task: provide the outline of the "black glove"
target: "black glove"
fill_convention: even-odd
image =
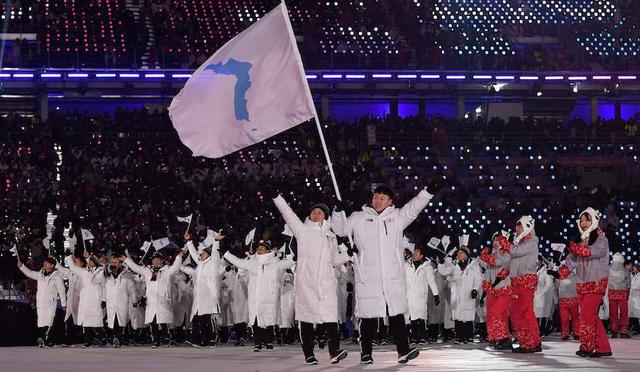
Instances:
[[[434,298],[434,302],[437,307],[440,303],[440,299],[439,295],[435,295]]]
[[[445,257],[439,257],[438,261],[441,265],[445,264]]]
[[[228,272],[232,270],[231,266],[226,266],[225,269],[226,272]]]
[[[359,252],[357,248],[354,243],[354,246],[352,247],[348,245],[347,253],[349,257],[351,257],[355,254],[359,254]]]
[[[482,298],[479,300],[479,303],[481,307],[484,306],[485,300],[486,299]]]
[[[276,199],[275,198],[280,195],[280,193],[277,188],[271,185],[267,184],[262,189],[262,194],[263,192],[265,198],[267,198],[270,200]]]
[[[445,180],[439,177],[436,177],[429,181],[429,182],[426,187],[427,190],[430,194],[435,195],[445,187]]]
[[[346,201],[336,200],[334,208],[335,211],[339,213],[344,211],[346,213],[349,208],[349,206],[347,202]]]
[[[547,270],[547,274],[555,278],[555,279],[559,279],[559,275],[558,271],[551,270]]]
[[[476,289],[473,289],[471,292],[471,297],[472,299],[476,299],[477,298],[477,294],[478,294]]]
[[[101,308],[104,309],[106,308],[106,303],[107,302],[103,301],[101,303]]]

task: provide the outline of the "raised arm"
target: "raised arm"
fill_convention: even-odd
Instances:
[[[331,218],[332,230],[337,236],[346,237],[350,235],[353,236],[354,216],[359,212],[354,212],[351,216],[347,217],[345,211],[333,211]]]
[[[39,278],[39,272],[31,270],[26,267],[26,265],[22,264],[19,268],[22,273],[29,278],[37,281]]]
[[[427,189],[423,189],[412,199],[401,208],[399,212],[400,214],[400,220],[402,223],[402,230],[406,229],[408,225],[412,223],[424,209],[433,197],[434,196],[425,190]]]
[[[240,269],[246,270],[249,271],[250,264],[247,260],[243,260],[235,256],[229,252],[226,252],[223,257],[229,262],[233,265]]]
[[[79,276],[82,276],[84,272],[88,272],[82,268],[77,267],[75,264],[74,260],[73,255],[68,255],[70,256],[65,257],[65,263],[69,270],[75,274]]]
[[[186,246],[190,255],[192,259],[196,264],[196,265],[200,265],[201,263],[199,259],[199,254],[198,256],[197,250],[191,240],[189,240],[188,242],[187,240]]]
[[[195,269],[189,266],[183,265],[180,268],[181,271],[188,275],[193,277],[195,274]]]
[[[124,262],[124,263],[129,269],[135,273],[143,276],[144,277],[147,270],[143,267],[137,264],[129,257],[127,257]]]
[[[178,254],[175,259],[173,263],[165,272],[169,275],[173,275],[179,271],[182,265],[183,259],[183,258],[182,254]]]
[[[284,219],[286,223],[294,234],[295,235],[299,235],[304,226],[304,224],[293,211],[285,200],[280,194],[274,199],[274,203]]]

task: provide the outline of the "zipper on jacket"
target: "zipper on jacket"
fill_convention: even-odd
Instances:
[[[385,229],[385,235],[388,235],[387,224],[386,225],[386,220],[384,221],[383,222]]]

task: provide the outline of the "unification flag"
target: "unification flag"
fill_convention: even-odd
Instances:
[[[253,241],[255,236],[256,228],[254,228],[246,235],[245,240],[245,245],[250,245],[252,241]]]
[[[170,244],[170,241],[168,237],[164,237],[164,238],[153,240],[152,244],[156,251],[158,251],[162,249]]]
[[[151,242],[147,241],[145,241],[141,247],[140,250],[144,252],[146,254],[148,251],[151,245]]]
[[[566,244],[562,243],[551,243],[551,247],[553,251],[559,252],[561,253],[565,250]]]
[[[211,158],[218,158],[264,140],[315,117],[315,109],[285,3],[283,2],[244,31],[237,35],[218,50],[195,71],[169,106],[169,115],[182,142],[193,152],[193,156],[203,156]]]
[[[185,217],[182,217],[178,216],[177,219],[180,222],[186,223],[190,224],[191,223],[193,214],[191,214]]]
[[[81,229],[81,232],[83,240],[94,240],[95,238],[92,233],[88,230],[84,229]]]

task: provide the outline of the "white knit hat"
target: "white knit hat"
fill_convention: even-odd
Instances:
[[[526,236],[530,233],[534,231],[535,225],[535,221],[532,216],[528,215],[526,215],[521,217],[518,221],[522,226],[524,230],[523,230],[522,234],[518,235],[519,236],[514,237],[513,243],[518,244],[522,238]]]
[[[613,257],[612,261],[615,263],[624,263],[625,261],[625,260],[624,256],[620,253],[618,252],[613,255]]]

